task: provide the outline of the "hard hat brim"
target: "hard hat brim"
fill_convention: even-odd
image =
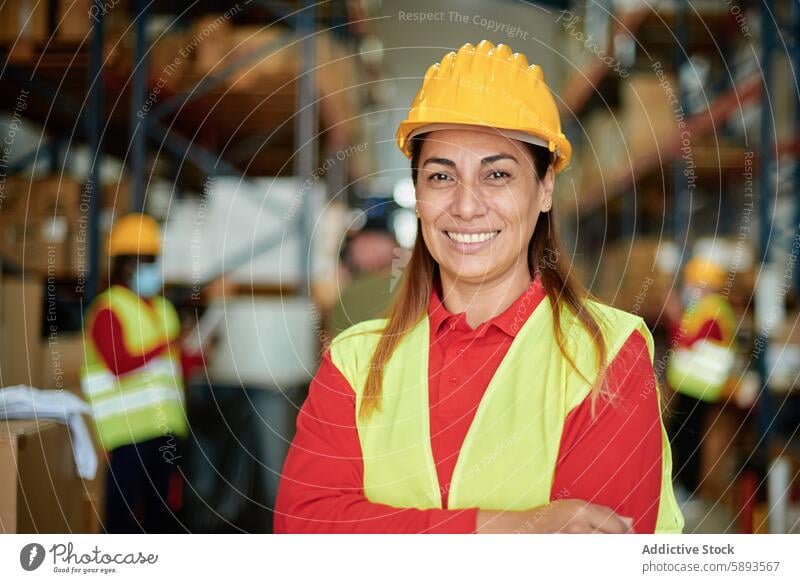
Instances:
[[[445,129],[463,129],[484,130],[488,132],[496,132],[507,137],[547,148],[555,154],[553,165],[557,172],[566,167],[571,157],[571,148],[566,144],[567,152],[556,146],[544,136],[540,136],[526,131],[492,126],[478,123],[460,122],[456,123],[440,122],[417,122],[409,120],[404,120],[397,129],[397,142],[400,149],[406,157],[410,159],[412,155],[411,148],[411,142],[412,138],[428,132]]]
[[[410,141],[414,137],[424,133],[435,131],[443,130],[462,129],[480,131],[485,131],[488,133],[497,133],[506,137],[520,141],[544,147],[549,148],[548,141],[542,138],[523,131],[510,129],[496,128],[487,126],[458,123],[433,123],[417,127],[411,130],[406,139]]]

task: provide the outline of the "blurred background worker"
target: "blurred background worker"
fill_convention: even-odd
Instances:
[[[672,354],[667,369],[667,383],[677,394],[673,403],[672,436],[677,484],[676,495],[680,502],[687,502],[691,496],[696,494],[700,483],[701,453],[704,448],[710,405],[722,400],[734,363],[737,319],[728,299],[720,293],[726,280],[726,273],[722,266],[708,259],[694,256],[684,267],[681,303],[683,310],[678,318],[674,313],[670,331]]]
[[[343,250],[343,263],[351,277],[350,282],[342,288],[339,299],[334,306],[331,315],[331,331],[334,336],[356,323],[384,316],[391,302],[394,289],[393,284],[398,274],[393,274],[393,261],[402,259],[395,256],[399,247],[394,235],[385,227],[368,223],[363,228],[350,235]]]
[[[175,530],[180,488],[174,466],[180,457],[181,441],[188,434],[184,406],[181,350],[177,342],[181,327],[177,312],[171,303],[160,295],[162,283],[156,259],[161,249],[159,227],[153,218],[140,214],[130,214],[120,219],[112,228],[108,243],[108,253],[111,259],[109,288],[97,297],[89,308],[85,326],[85,362],[81,376],[82,388],[92,407],[99,441],[109,457],[105,531],[110,532],[169,532]],[[197,355],[187,355],[186,364],[191,365]]]

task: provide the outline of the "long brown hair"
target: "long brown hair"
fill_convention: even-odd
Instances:
[[[554,333],[559,350],[577,373],[583,375],[566,349],[561,324],[561,308],[566,307],[576,316],[579,322],[591,335],[595,349],[599,375],[592,388],[593,408],[597,396],[604,391],[607,348],[599,323],[586,307],[587,291],[577,280],[570,269],[551,212],[540,214],[528,248],[528,264],[532,275],[538,274],[551,305]],[[373,354],[358,414],[364,420],[374,411],[380,409],[384,368],[402,339],[426,314],[438,267],[419,233],[417,237],[399,289],[388,312],[388,322],[380,332],[381,337]],[[539,180],[543,179],[552,161],[552,154],[545,147],[524,143],[533,158],[535,172]],[[419,159],[425,134],[412,138],[411,170],[413,183],[417,183]]]

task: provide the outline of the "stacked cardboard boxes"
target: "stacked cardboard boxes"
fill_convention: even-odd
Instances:
[[[7,42],[22,42],[28,40],[34,41],[46,39],[48,35],[48,20],[47,3],[36,0],[7,0],[0,4],[0,41]]]
[[[675,274],[677,261],[675,250],[672,244],[664,240],[639,238],[632,242],[611,245],[604,250],[596,288],[597,295],[603,300],[619,308],[639,315],[649,322],[653,322],[664,317],[664,308],[671,292],[678,284]]]
[[[90,33],[92,20],[90,11],[98,10],[93,5],[93,0],[59,0],[55,3],[56,12],[54,36],[61,39],[80,42],[86,41]],[[114,11],[123,9],[123,7],[104,3],[104,9],[108,10],[110,5]]]
[[[86,206],[82,204],[83,188],[79,182],[68,178],[55,177],[42,179],[18,178],[8,179],[4,186],[3,206],[0,215],[0,253],[6,260],[20,268],[27,274],[49,275],[54,277],[69,276],[77,272],[80,267],[81,258],[86,256],[85,251],[81,253],[80,240],[85,241],[86,224],[82,210]]]
[[[0,255],[10,264],[18,268],[25,274],[59,279],[75,277],[88,270],[88,213],[91,191],[81,182],[70,178],[57,176],[49,178],[8,178],[3,186],[0,210]],[[101,206],[100,234],[103,241],[113,221],[129,209],[128,183],[123,181],[117,184],[107,184],[102,187]],[[107,259],[101,248],[101,271],[105,270]]]
[[[597,203],[597,200],[586,200],[585,196],[597,196],[602,195],[603,187],[622,166],[627,164],[625,137],[621,121],[611,110],[598,110],[591,113],[587,118],[583,128],[585,135],[579,157],[575,159],[580,165],[580,181],[579,198],[584,197],[580,202]]]
[[[77,533],[86,532],[90,529],[88,508],[85,501],[83,480],[77,476],[69,433],[67,427],[51,420],[18,420],[14,421],[0,421],[0,533]]]
[[[0,287],[0,347],[0,379],[2,386],[10,386],[20,384],[39,386],[41,379],[41,341],[43,297],[43,286],[40,280],[32,278],[20,279],[5,276]]]
[[[198,20],[193,30],[194,34],[187,39],[183,54],[193,54],[194,74],[200,76],[221,74],[234,63],[246,59],[251,59],[247,66],[241,68],[228,78],[229,83],[234,91],[244,91],[256,89],[265,76],[283,75],[294,76],[298,68],[297,50],[286,42],[279,43],[280,36],[287,32],[276,27],[252,26],[234,26],[222,15],[212,15]],[[269,53],[258,55],[256,51],[273,42],[273,50]]]
[[[99,463],[97,477],[92,481],[72,478],[74,471],[56,464],[72,463],[71,443],[64,427],[50,422],[16,422],[0,423],[0,532],[97,532],[102,518],[106,468],[105,454],[95,438],[94,443]],[[82,397],[79,374],[83,359],[82,334],[58,333],[42,340],[45,287],[41,278],[15,278],[5,274],[0,283],[0,347],[0,386],[11,386],[21,384],[43,389],[66,390]],[[61,499],[65,508],[63,515],[51,516],[55,498]],[[92,419],[85,415],[84,420],[93,434]],[[46,471],[50,471],[54,477],[51,486]]]
[[[635,74],[622,81],[621,88],[619,121],[624,131],[625,145],[634,167],[646,157],[664,157],[669,146],[680,134],[680,123],[686,121],[679,107],[677,82],[674,76],[656,67],[655,71]]]
[[[52,38],[73,41],[83,41],[89,33],[91,26],[90,10],[93,0],[59,0],[53,1],[31,0],[6,0],[0,4],[0,42],[46,41]]]

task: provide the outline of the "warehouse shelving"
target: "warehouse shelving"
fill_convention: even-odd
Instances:
[[[716,85],[706,89],[715,95],[704,110],[687,116],[687,128],[692,138],[692,154],[696,181],[718,195],[717,228],[723,227],[722,210],[732,208],[729,193],[740,189],[744,155],[752,161],[757,193],[753,227],[758,223],[759,238],[755,246],[756,270],[747,278],[751,296],[740,307],[745,310],[744,336],[761,347],[754,362],[761,380],[756,404],[748,415],[754,434],[752,451],[745,453],[744,472],[739,478],[739,527],[742,532],[751,532],[754,497],[767,479],[770,460],[781,448],[774,428],[782,407],[769,389],[770,380],[766,360],[770,339],[766,331],[759,331],[753,300],[763,265],[769,265],[773,254],[775,204],[778,186],[775,181],[775,162],[794,163],[793,190],[796,214],[794,225],[800,224],[800,141],[795,138],[776,140],[772,108],[763,105],[765,92],[770,92],[774,78],[772,59],[778,49],[788,51],[796,82],[800,63],[800,10],[796,3],[762,2],[759,12],[748,12],[748,18],[759,17],[760,43],[753,48],[759,58],[756,72],[737,80],[725,90]],[[576,202],[565,217],[581,235],[576,247],[585,266],[593,266],[598,253],[605,254],[605,246],[621,237],[626,246],[636,246],[635,237],[652,234],[660,240],[671,237],[684,250],[691,239],[688,229],[693,201],[685,178],[679,135],[645,150],[631,151],[619,165],[603,168],[598,182],[575,192]],[[609,15],[613,35],[623,33],[636,38],[637,47],[647,65],[654,60],[671,63],[676,71],[686,61],[688,53],[698,46],[709,54],[733,56],[729,38],[741,32],[740,24],[725,4],[707,13],[680,2],[674,10],[654,9]],[[620,86],[624,81],[604,63],[597,60],[569,76],[560,108],[569,136],[577,137],[584,131],[579,125],[595,107],[616,108]],[[760,105],[761,119],[756,133],[732,138],[721,131],[727,121],[740,122],[745,108]],[[653,234],[641,229],[649,223],[640,215],[646,209],[662,218],[652,219]],[[663,311],[658,311],[649,322],[657,329],[663,325]],[[800,106],[795,95],[795,125],[800,135]],[[687,112],[685,92],[678,82],[681,107]],[[794,272],[794,294],[800,290],[800,273]],[[791,5],[789,11],[775,18],[774,13]],[[725,62],[725,77],[734,77]],[[655,202],[645,195],[659,193]],[[741,11],[756,4],[742,3]],[[664,40],[678,45],[670,48]]]
[[[130,24],[125,31],[114,30],[113,45],[132,35],[134,40],[130,58],[111,60],[105,23],[106,9],[98,0],[89,34],[82,40],[62,40],[56,36],[43,41],[25,41],[24,51],[14,43],[0,47],[8,58],[0,77],[0,105],[10,110],[20,87],[29,88],[32,97],[23,115],[41,125],[51,138],[48,147],[56,160],[58,152],[79,143],[89,144],[92,162],[88,183],[99,184],[99,169],[104,151],[128,162],[131,177],[131,209],[143,208],[146,177],[164,170],[164,165],[148,166],[148,153],[173,160],[166,168],[168,181],[200,191],[209,175],[310,175],[314,170],[319,138],[333,131],[340,142],[350,117],[328,103],[338,96],[325,93],[314,81],[318,71],[313,48],[317,25],[346,41],[365,31],[364,26],[353,26],[348,19],[348,3],[336,0],[319,7],[310,2],[270,2],[256,0],[241,8],[244,24],[275,23],[284,33],[231,59],[204,75],[183,75],[184,86],[177,88],[159,82],[157,69],[147,67],[151,48],[144,40],[151,15],[168,16],[177,27],[186,27],[193,20],[230,7],[201,1],[188,7],[183,3],[130,0]],[[231,90],[229,77],[268,57],[291,41],[299,48],[301,73],[275,73],[244,91]],[[87,303],[95,293],[99,267],[98,200],[92,195],[89,221],[90,243]],[[39,147],[8,171],[17,173],[43,154]],[[143,116],[136,116],[156,89],[159,101]],[[307,221],[300,212],[298,227],[308,235]]]
[[[675,135],[665,146],[648,151],[632,153],[634,157],[627,163],[618,168],[609,169],[601,184],[594,189],[583,193],[579,213],[583,215],[595,212],[600,205],[618,196],[628,188],[635,190],[635,183],[653,172],[670,164],[679,156],[681,147],[680,136]],[[694,139],[702,138],[712,133],[715,129],[744,105],[759,98],[761,87],[760,76],[751,76],[740,85],[715,98],[706,112],[695,114],[686,121],[687,130]],[[711,153],[703,149],[693,148],[694,155],[698,157],[709,156],[713,159],[716,155],[720,158],[715,166],[701,163],[697,167],[709,166],[713,169],[727,166],[720,157],[732,152],[719,147],[713,147]]]
[[[729,21],[729,15],[725,10],[719,9],[711,11],[704,10],[683,14],[681,10],[661,8],[649,8],[645,9],[630,9],[618,12],[608,9],[607,16],[612,27],[609,43],[613,47],[614,38],[618,35],[624,35],[630,38],[644,54],[649,54],[649,50],[659,45],[664,46],[664,39],[654,38],[659,34],[664,35],[669,34],[668,42],[676,42],[679,35],[667,31],[674,31],[680,26],[686,26],[686,36],[691,37],[693,32],[708,32],[708,26],[717,27]],[[606,93],[613,92],[614,82],[614,69],[598,58],[588,64],[571,73],[564,84],[562,93],[563,97],[559,105],[562,116],[569,118],[582,116],[594,101],[605,101]],[[698,34],[690,42],[699,43]],[[715,42],[706,37],[705,43]]]
[[[613,70],[603,62],[598,60],[571,75],[565,84],[563,93],[564,97],[560,104],[561,116],[580,116],[590,99],[595,96],[599,88]],[[615,31],[635,35],[649,13],[645,10],[627,11],[614,19]]]

